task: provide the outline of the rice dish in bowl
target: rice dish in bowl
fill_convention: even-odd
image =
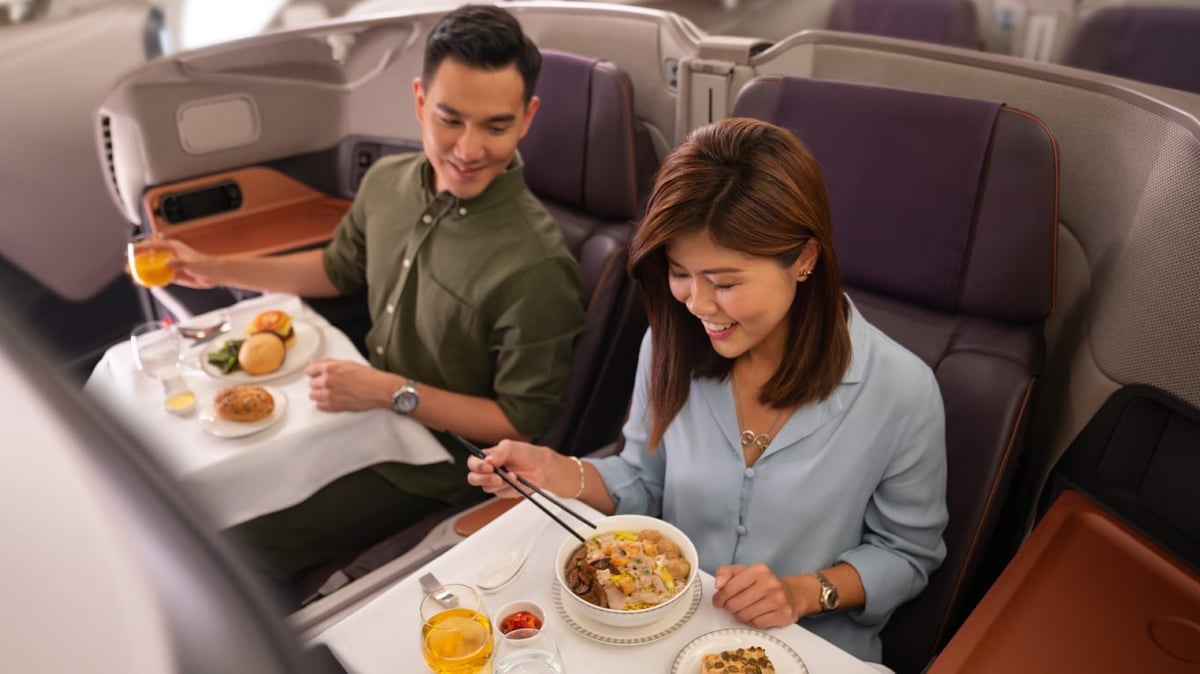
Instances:
[[[681,602],[689,602],[694,582],[698,582],[698,556],[694,545],[681,530],[662,520],[642,515],[618,515],[600,519],[595,530],[580,530],[589,543],[581,544],[575,537],[568,537],[561,546],[555,561],[556,579],[566,602],[588,617],[605,624],[621,627],[640,627],[658,620]]]

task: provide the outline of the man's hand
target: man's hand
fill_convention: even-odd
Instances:
[[[305,371],[309,378],[309,396],[319,409],[329,411],[358,411],[390,406],[390,394],[395,387],[392,382],[395,376],[378,370],[370,366],[337,359],[316,359],[307,365]]]
[[[217,261],[216,257],[201,253],[179,241],[170,239],[161,241],[162,246],[171,250],[173,257],[168,264],[175,272],[173,283],[187,287],[201,289],[213,288],[221,284],[213,278]]]
[[[740,622],[760,628],[784,626],[794,623],[801,617],[814,612],[802,595],[791,587],[789,582],[796,579],[781,579],[763,563],[748,565],[728,565],[719,567],[715,574],[715,587],[717,591],[713,598],[713,605],[718,608],[724,608]]]

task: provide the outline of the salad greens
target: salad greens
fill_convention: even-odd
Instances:
[[[245,339],[228,340],[220,349],[207,354],[207,362],[211,365],[218,367],[223,374],[228,374],[239,368],[238,359],[238,354]]]

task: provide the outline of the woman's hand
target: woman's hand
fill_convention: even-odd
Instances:
[[[715,587],[717,591],[713,598],[713,607],[724,608],[740,622],[760,628],[784,626],[795,623],[798,619],[815,611],[799,586],[803,585],[803,577],[780,578],[763,563],[748,566],[740,565],[721,566],[715,572]]]
[[[468,457],[467,464],[469,472],[467,476],[468,483],[480,487],[486,492],[502,498],[516,498],[520,495],[505,483],[496,473],[497,467],[504,466],[540,487],[547,488],[547,469],[549,461],[558,454],[549,448],[511,440],[504,440],[495,446],[484,450],[487,458]]]

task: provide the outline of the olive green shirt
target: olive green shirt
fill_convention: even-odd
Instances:
[[[325,271],[335,287],[345,294],[366,290],[373,327],[365,337],[372,366],[460,394],[495,399],[516,430],[536,438],[562,407],[574,339],[584,328],[580,270],[550,215],[526,187],[520,157],[475,199],[461,200],[444,191],[435,194],[432,168],[423,153],[385,157],[369,170],[348,213],[344,216],[324,254]],[[383,465],[384,475],[406,490],[413,490],[412,475],[427,483],[428,471],[415,471],[413,466]],[[447,485],[424,485],[431,495],[444,498]],[[453,474],[465,473],[465,461],[459,460]]]

